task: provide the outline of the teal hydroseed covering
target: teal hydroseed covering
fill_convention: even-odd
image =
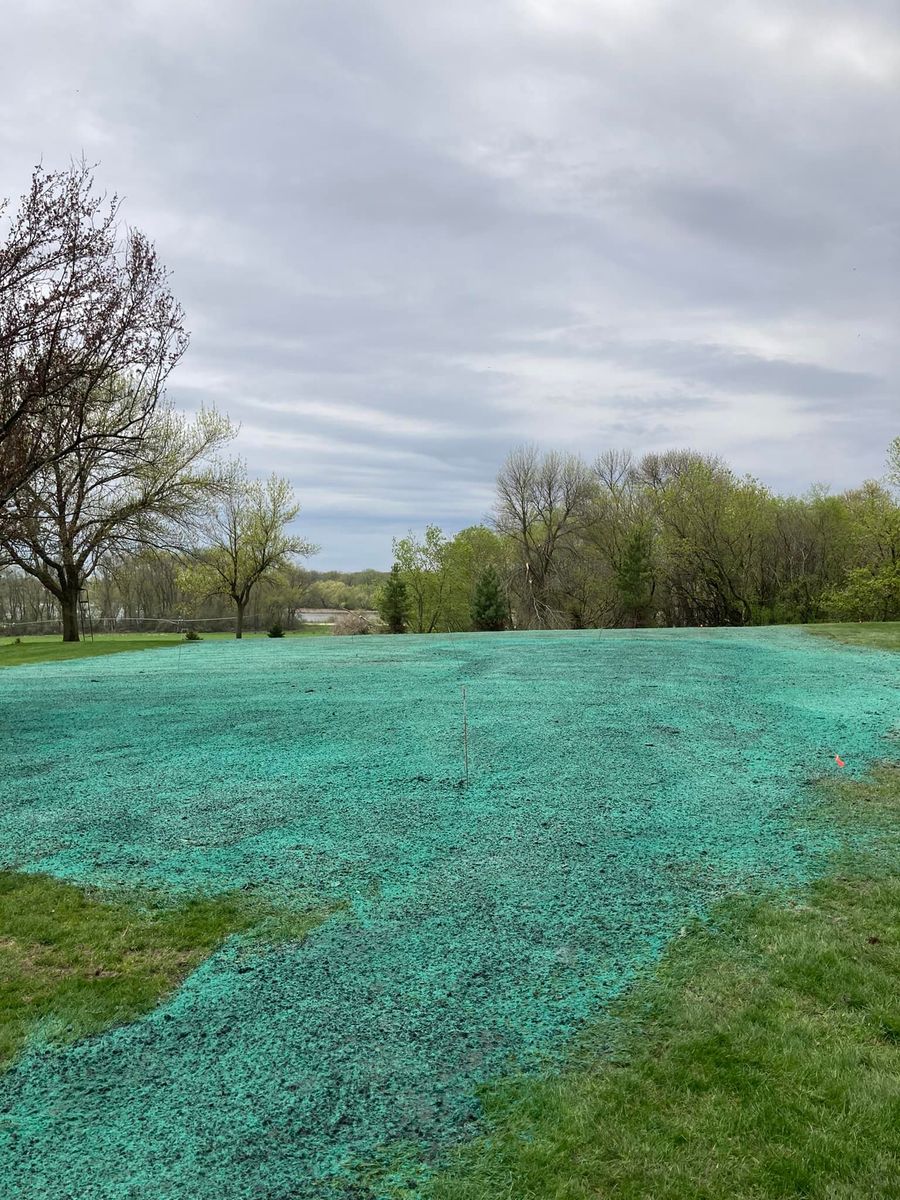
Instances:
[[[813,869],[824,838],[803,827],[809,780],[833,770],[838,751],[854,772],[890,751],[883,739],[897,715],[897,660],[780,630],[374,638],[218,643],[4,671],[0,676],[0,845],[5,864],[103,886],[155,886],[173,894],[247,887],[290,905],[347,898],[350,905],[301,944],[262,951],[233,941],[195,973],[169,1002],[136,1023],[66,1049],[33,1048],[0,1082],[0,1195],[5,1200],[221,1199],[361,1196],[359,1163],[394,1163],[396,1180],[414,1180],[420,1164],[474,1130],[478,1082],[559,1058],[570,1035],[686,921],[729,888],[796,881]],[[464,785],[460,683],[468,687],[471,778]]]

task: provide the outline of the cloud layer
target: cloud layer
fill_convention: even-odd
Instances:
[[[301,530],[324,547],[316,566],[387,565],[391,535],[433,519],[451,530],[481,518],[489,508],[495,471],[510,446],[527,439],[592,455],[610,445],[640,450],[689,445],[718,453],[777,488],[796,490],[822,479],[840,488],[881,471],[885,446],[900,429],[900,219],[900,12],[893,0],[743,0],[705,6],[689,0],[460,0],[449,6],[402,0],[192,0],[133,0],[116,5],[38,0],[4,14],[5,68],[0,87],[0,193],[18,194],[38,158],[54,167],[82,154],[99,162],[102,184],[126,195],[125,215],[155,239],[187,311],[193,346],[172,381],[172,395],[185,408],[213,401],[242,423],[239,448],[254,470],[288,473],[304,503]]]

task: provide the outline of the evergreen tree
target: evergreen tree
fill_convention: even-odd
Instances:
[[[508,622],[507,617],[508,609],[497,574],[493,567],[488,567],[479,577],[475,588],[471,611],[471,618],[474,629],[480,631],[499,631],[505,629]]]
[[[390,633],[399,634],[406,632],[409,601],[407,586],[400,573],[399,564],[394,563],[389,577],[378,597],[377,605],[380,616],[387,626]]]
[[[618,589],[626,620],[636,627],[648,621],[653,592],[652,547],[649,533],[645,526],[638,525],[628,535],[617,574]]]

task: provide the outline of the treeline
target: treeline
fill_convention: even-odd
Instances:
[[[182,556],[171,552],[148,550],[102,566],[83,592],[85,622],[104,629],[163,630],[184,626],[202,630],[228,629],[235,616],[235,606],[229,597],[197,595],[196,589],[184,586],[185,564]],[[291,563],[261,581],[251,593],[244,615],[244,628],[260,631],[278,625],[289,631],[301,625],[301,609],[374,610],[378,593],[388,574],[373,570],[346,573],[310,571]],[[37,633],[55,629],[60,620],[58,601],[35,578],[12,568],[0,572],[0,629],[9,633]]]
[[[428,632],[485,627],[484,598],[498,582],[509,628],[541,628],[738,625],[846,620],[900,619],[900,437],[889,448],[886,476],[835,496],[819,487],[800,497],[776,495],[754,478],[736,475],[721,459],[685,450],[642,456],[607,451],[592,462],[527,446],[512,453],[500,471],[491,526],[476,526],[448,539],[434,526],[420,540],[412,535],[395,541],[395,586],[381,595],[381,614],[396,627],[398,607],[403,609],[405,629]]]
[[[886,475],[836,496],[817,489],[802,497],[781,497],[715,458],[684,450],[633,457],[608,451],[594,461],[527,448],[514,451],[500,471],[492,520],[447,538],[437,527],[396,540],[391,576],[305,572],[298,562],[318,549],[291,531],[300,509],[289,482],[275,475],[261,481],[224,454],[236,432],[226,416],[211,410],[181,415],[166,398],[165,385],[189,345],[182,311],[152,245],[140,232],[120,226],[118,200],[97,195],[91,170],[79,163],[60,173],[37,169],[15,212],[0,202],[0,545],[0,620],[10,629],[60,618],[64,639],[77,640],[82,614],[110,622],[232,618],[238,638],[246,623],[292,625],[301,607],[378,609],[387,628],[398,631],[663,625],[720,625],[900,617],[900,438],[889,449]]]

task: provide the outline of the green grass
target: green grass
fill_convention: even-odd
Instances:
[[[509,1082],[486,1097],[490,1131],[486,1139],[464,1150],[427,1193],[441,1200],[499,1198],[658,1200],[882,1197],[900,1194],[900,1001],[900,770],[884,768],[866,782],[841,784],[838,800],[845,812],[884,827],[878,848],[856,854],[798,899],[736,899],[678,939],[655,973],[641,982],[582,1043],[569,1070],[558,1078]]]
[[[848,644],[876,649],[900,651],[900,622],[854,622],[811,625],[805,627],[809,633],[817,636],[831,638]]]
[[[640,981],[580,1043],[566,1072],[553,1078],[513,1080],[485,1094],[488,1129],[486,1138],[463,1149],[426,1190],[431,1200],[729,1200],[772,1200],[791,1197],[831,1200],[900,1196],[900,768],[884,766],[865,781],[834,784],[825,814],[853,836],[876,828],[877,838],[843,855],[832,873],[792,899],[740,897],[719,907],[712,920],[686,930],[653,973]]]
[[[243,893],[197,898],[173,907],[151,897],[108,896],[45,876],[0,870],[0,1071],[10,1063],[30,1039],[67,1043],[133,1019],[151,1009],[230,934],[245,933],[267,942],[299,940],[328,914],[324,910],[290,913],[271,908]]]
[[[101,656],[119,652],[142,650],[172,646],[184,641],[183,635],[175,633],[151,634],[96,634],[93,641],[89,639],[74,643],[64,643],[58,635],[36,635],[15,639],[0,639],[0,667]],[[324,624],[309,624],[297,631],[285,633],[286,638],[315,636],[331,633],[331,626]],[[202,633],[202,640],[233,640],[233,632]],[[267,633],[246,633],[245,638],[267,637]]]
[[[47,661],[65,661],[71,659],[101,656],[118,652],[151,649],[177,644],[182,639],[177,635],[147,635],[114,634],[96,636],[93,642],[89,640],[76,643],[65,643],[57,636],[45,635],[22,638],[19,642],[8,640],[0,641],[0,668]]]

